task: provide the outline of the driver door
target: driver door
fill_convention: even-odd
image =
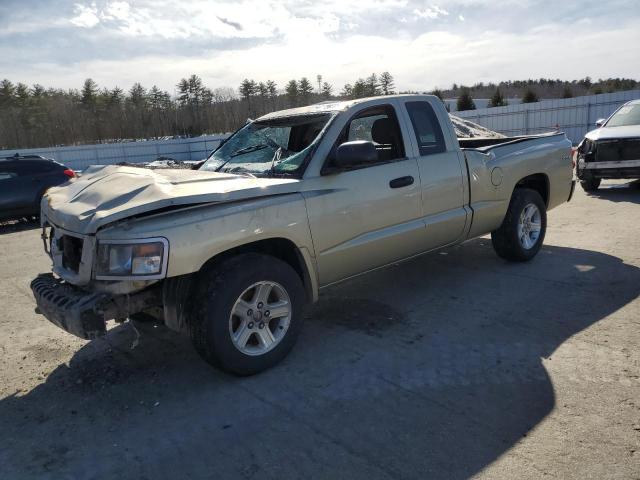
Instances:
[[[357,113],[347,124],[335,146],[347,141],[360,140],[373,141],[378,151],[378,162],[348,171],[325,170],[325,174],[316,179],[320,185],[304,194],[316,253],[320,285],[326,285],[409,256],[420,252],[424,241],[424,223],[421,217],[421,195],[418,166],[415,158],[408,159],[405,154],[407,150],[399,125],[395,109],[392,105],[383,105],[365,109]],[[325,166],[331,166],[331,154]]]

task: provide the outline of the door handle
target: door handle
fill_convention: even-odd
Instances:
[[[390,188],[400,188],[408,186],[413,184],[415,179],[411,176],[403,176],[405,177],[401,177],[391,180],[389,183]]]

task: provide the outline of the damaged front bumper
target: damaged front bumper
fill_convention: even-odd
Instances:
[[[106,334],[106,321],[114,319],[125,319],[130,315],[162,304],[162,297],[160,288],[152,287],[133,294],[121,295],[113,295],[106,293],[84,291],[56,277],[52,273],[41,274],[31,282],[31,288],[37,304],[36,312],[42,314],[51,322],[69,333],[84,339],[93,339]]]

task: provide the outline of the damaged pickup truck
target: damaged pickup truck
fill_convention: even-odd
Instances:
[[[31,284],[39,312],[56,325],[84,339],[105,335],[108,321],[153,317],[173,330],[189,332],[197,351],[209,362],[237,375],[253,374],[274,365],[290,351],[301,329],[304,304],[318,300],[319,289],[377,268],[489,233],[498,256],[510,261],[532,260],[544,241],[548,210],[570,200],[573,189],[570,141],[561,133],[527,137],[458,139],[442,102],[434,96],[401,95],[321,104],[271,113],[247,123],[213,152],[198,170],[147,170],[133,167],[99,166],[89,168],[75,182],[49,190],[42,201],[41,218],[45,248],[53,263],[53,273],[39,275]]]

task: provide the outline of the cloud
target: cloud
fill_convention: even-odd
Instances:
[[[640,55],[640,13],[631,1],[617,0],[552,3],[539,0],[441,0],[440,4],[415,0],[327,0],[319,3],[305,0],[267,0],[209,1],[148,0],[124,1],[35,0],[39,14],[36,18],[23,0],[1,0],[0,16],[5,26],[0,32],[0,69],[8,79],[67,88],[80,86],[84,78],[93,77],[100,85],[128,87],[137,80],[148,86],[156,84],[172,92],[176,81],[192,73],[200,74],[209,87],[237,86],[243,78],[274,79],[282,86],[288,79],[321,74],[339,91],[344,83],[387,69],[394,74],[399,89],[427,90],[456,83],[470,83],[508,79],[550,77],[559,78],[627,76],[637,77],[636,63]],[[598,28],[574,28],[596,17]]]
[[[449,12],[443,9],[438,6],[431,6],[433,7],[428,7],[421,9],[413,9],[413,14],[420,18],[435,19],[442,16],[448,16]]]
[[[90,28],[96,26],[100,21],[97,9],[93,3],[91,6],[87,6],[80,4],[76,4],[74,8],[75,16],[70,19],[70,22],[74,25],[84,28]]]
[[[219,16],[215,17],[222,22],[234,28],[239,31],[243,30],[243,28],[241,24],[237,22],[234,22],[225,18]]]

